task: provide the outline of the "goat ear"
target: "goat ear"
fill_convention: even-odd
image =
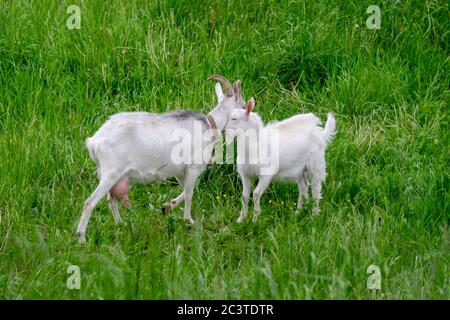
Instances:
[[[224,94],[222,90],[221,84],[218,81],[215,86],[215,92],[218,99],[219,104],[224,98]]]
[[[245,108],[245,102],[242,95],[242,87],[241,82],[242,81],[238,80],[233,84],[233,88],[238,109],[239,108]]]
[[[246,110],[246,114],[248,118],[249,114],[253,111],[255,105],[255,101],[253,97],[251,97],[247,103]]]
[[[236,80],[234,84],[233,85],[233,89],[236,97],[239,97],[241,93],[241,82],[240,80]]]

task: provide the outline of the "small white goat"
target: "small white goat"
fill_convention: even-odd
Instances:
[[[95,206],[107,194],[109,205],[116,223],[122,223],[117,201],[121,200],[127,207],[131,206],[128,196],[129,184],[133,182],[146,183],[163,180],[173,177],[182,185],[183,191],[178,197],[163,205],[163,210],[176,207],[185,200],[184,217],[190,224],[194,223],[190,213],[192,195],[196,180],[210,161],[216,138],[213,130],[223,131],[232,109],[245,107],[241,94],[239,79],[232,87],[228,80],[221,76],[213,76],[208,79],[219,81],[215,88],[219,104],[205,117],[201,113],[193,111],[180,111],[160,114],[143,112],[120,113],[113,116],[90,138],[86,140],[86,146],[92,159],[95,161],[100,182],[95,190],[86,201],[77,230],[77,234],[80,242],[84,243],[86,239],[85,235],[89,219]],[[179,141],[174,141],[173,134],[176,130],[184,129],[189,139],[195,138],[194,129],[200,123],[202,138],[210,142],[193,152],[205,161],[198,163],[174,163],[172,151]],[[227,93],[223,93],[220,83],[224,85]]]
[[[320,128],[321,120],[312,113],[296,115],[283,121],[269,123],[265,127],[259,115],[252,112],[255,102],[252,97],[247,104],[246,109],[235,109],[231,112],[230,119],[226,127],[228,136],[237,136],[238,149],[237,160],[237,168],[241,178],[243,187],[242,202],[242,208],[237,223],[242,222],[247,215],[252,177],[258,177],[259,181],[253,192],[254,210],[253,221],[256,221],[260,213],[260,198],[273,179],[296,181],[299,187],[299,194],[296,213],[302,208],[302,196],[308,198],[308,179],[310,179],[312,188],[312,196],[315,201],[313,212],[317,214],[319,210],[319,201],[321,197],[321,187],[326,175],[325,151],[326,147],[331,141],[336,132],[336,125],[334,115],[329,112],[325,128]],[[263,153],[266,149],[271,153],[271,162],[276,161],[276,168],[264,171],[267,167],[267,161],[263,160],[267,155]],[[249,132],[255,132],[253,140]],[[247,144],[247,138],[251,138]]]

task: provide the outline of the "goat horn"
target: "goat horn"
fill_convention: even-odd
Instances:
[[[227,79],[220,75],[213,75],[208,78],[208,80],[214,80],[219,82],[223,85],[225,86],[227,96],[232,96],[234,93],[233,87]]]

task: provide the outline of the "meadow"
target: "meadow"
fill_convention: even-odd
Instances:
[[[450,299],[449,127],[450,81],[450,15],[447,1],[353,1],[271,1],[201,1],[0,0],[0,299]],[[213,74],[222,74],[231,80],[242,79],[245,98],[257,97],[257,110],[265,121],[284,119],[297,113],[314,112],[324,120],[328,111],[335,112],[338,134],[327,150],[327,171],[320,216],[312,216],[310,202],[299,217],[294,215],[298,186],[284,183],[273,183],[262,199],[262,212],[257,223],[236,223],[240,207],[241,184],[233,164],[216,165],[203,173],[194,191],[192,214],[198,225],[189,230],[182,220],[182,206],[163,216],[159,207],[182,190],[172,180],[152,185],[134,185],[130,193],[132,209],[120,208],[126,225],[116,226],[105,200],[94,211],[88,229],[86,245],[77,244],[75,231],[84,201],[97,185],[96,169],[83,143],[110,115],[123,111],[143,111],[162,112],[181,109],[194,109],[207,113],[215,106],[214,83],[206,79]],[[366,8],[375,3],[381,10],[381,29],[368,29]],[[68,5],[80,6],[81,29],[67,29]],[[379,266],[381,289],[368,290],[369,265]],[[71,265],[80,267],[81,289],[70,289],[67,285]]]

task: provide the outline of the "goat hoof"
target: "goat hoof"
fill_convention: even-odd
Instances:
[[[316,207],[312,209],[312,211],[313,215],[318,216],[320,213],[320,209]]]
[[[188,227],[190,227],[190,228],[194,226],[195,222],[192,218],[184,218],[184,220],[188,223]]]
[[[243,219],[244,218],[239,217],[236,222],[239,224],[242,223]]]
[[[85,234],[79,233],[77,233],[78,243],[81,244],[86,244],[86,238]]]
[[[171,208],[170,204],[168,203],[166,203],[161,206],[162,214],[168,214]]]

